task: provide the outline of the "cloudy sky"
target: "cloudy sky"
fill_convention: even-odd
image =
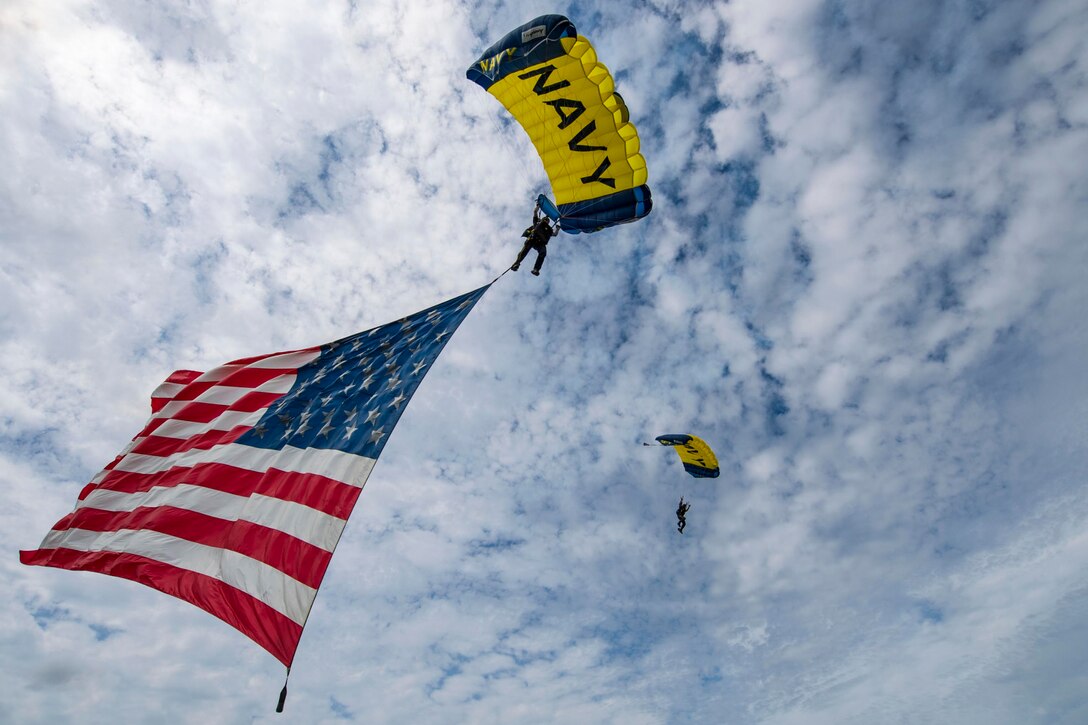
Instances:
[[[81,722],[656,723],[1088,723],[1088,284],[1088,9],[1078,0],[782,0],[767,3],[696,0],[265,2],[14,0],[0,6],[0,570],[0,721],[26,723]],[[463,72],[485,47],[514,27],[549,11],[569,16],[613,72],[640,132],[656,208],[641,223],[553,241],[542,277],[510,273],[490,288],[419,389],[375,468],[330,567],[295,659],[286,714],[273,714],[284,668],[238,632],[185,602],[113,577],[20,566],[16,551],[35,547],[89,479],[144,425],[150,392],[175,368],[206,369],[237,357],[320,344],[400,317],[485,284],[510,265],[545,175],[526,137]],[[723,476],[710,482],[687,478],[671,450],[640,446],[660,433],[696,433],[717,449]],[[676,534],[674,509],[681,494],[693,503],[685,535]]]

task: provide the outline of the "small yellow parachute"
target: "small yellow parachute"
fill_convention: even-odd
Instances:
[[[686,471],[694,477],[699,478],[715,478],[719,476],[720,471],[716,457],[713,451],[704,441],[697,437],[684,434],[670,434],[658,436],[656,440],[662,445],[673,446],[680,458]]]
[[[560,15],[543,15],[515,29],[489,48],[467,70],[466,76],[497,98],[527,132],[543,162],[555,196],[561,229],[570,233],[589,232],[641,218],[650,212],[652,206],[645,158],[639,153],[640,141],[622,97],[615,91],[613,79],[587,39],[579,35],[570,20]]]

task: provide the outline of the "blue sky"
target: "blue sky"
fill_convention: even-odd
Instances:
[[[1088,250],[1088,13],[1081,3],[919,0],[901,8],[864,0],[575,2],[126,3],[100,2],[8,3],[0,13],[0,561],[6,596],[0,608],[0,721],[224,722],[1011,723],[1088,722],[1088,384],[1085,380]],[[542,277],[507,274],[482,299],[417,392],[375,469],[331,565],[296,657],[286,714],[272,713],[284,672],[273,657],[194,607],[131,583],[91,574],[20,567],[16,550],[35,546],[86,483],[144,424],[150,391],[175,368],[205,369],[237,357],[328,342],[482,286],[510,264],[545,176],[527,139],[492,98],[464,78],[464,68],[507,30],[547,11],[569,15],[612,71],[640,132],[656,208],[642,223],[553,241]],[[639,445],[659,433],[695,433],[716,447],[723,475],[712,483],[686,477],[671,451]],[[685,535],[676,535],[674,511],[681,494],[693,503]]]

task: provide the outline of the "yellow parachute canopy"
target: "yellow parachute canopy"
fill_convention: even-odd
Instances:
[[[713,451],[704,441],[697,437],[684,434],[669,434],[658,436],[655,440],[665,446],[673,446],[680,458],[686,471],[693,476],[699,478],[717,478],[720,472],[717,459]]]
[[[639,138],[622,97],[615,92],[613,79],[587,39],[579,35],[570,20],[560,15],[543,15],[516,29],[486,50],[467,70],[467,77],[493,94],[525,129],[544,163],[558,207],[561,228],[570,233],[589,232],[640,218],[649,213],[652,205]]]

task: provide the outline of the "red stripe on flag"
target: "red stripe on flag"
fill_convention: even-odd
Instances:
[[[169,506],[150,508],[143,507],[130,511],[120,512],[89,508],[81,508],[63,518],[53,526],[54,530],[78,529],[99,532],[112,532],[122,530],[150,530],[212,547],[232,550],[268,565],[314,589],[318,587],[331,558],[331,553],[277,530],[243,520],[231,521],[197,512]]]
[[[254,389],[270,381],[288,374],[294,374],[297,370],[293,368],[240,368],[220,380],[210,381],[195,381],[188,384],[172,398],[176,401],[192,401],[212,388],[221,386]]]
[[[229,531],[225,547],[259,560],[314,589],[318,588],[331,561],[332,553],[271,528],[247,521],[237,521]]]
[[[286,351],[253,356],[231,361],[223,366],[244,365],[250,365],[254,363],[271,357],[283,355],[289,355],[297,353],[314,352],[319,352],[321,348],[319,346],[291,351]]]
[[[178,370],[171,374],[164,382],[164,384],[186,385],[200,377],[203,373],[197,371],[187,370]],[[167,396],[157,396],[153,393],[151,399],[151,405],[152,413],[156,413],[174,398]]]
[[[185,404],[176,411],[162,418],[199,423],[210,423],[227,410],[246,412],[254,412],[268,407],[285,394],[253,391],[245,394],[240,398],[230,405],[219,403],[210,403],[195,401]]]
[[[203,373],[199,371],[189,370],[176,370],[164,382],[168,383],[183,384],[187,384],[200,377]]]
[[[254,412],[268,407],[286,393],[273,393],[254,391],[246,394],[227,408],[232,411]]]
[[[190,422],[208,423],[214,420],[229,407],[225,405],[199,402],[189,402],[178,410],[170,415],[168,418]]]
[[[135,440],[149,435],[162,425],[171,420],[169,417],[157,417],[150,419],[143,429],[132,439]]]
[[[316,474],[304,474],[270,469],[263,477],[255,492],[274,498],[295,502],[318,510],[335,517],[347,520],[363,489]]]
[[[360,488],[316,474],[289,472],[272,468],[264,472],[253,471],[221,463],[203,463],[193,467],[176,467],[162,472],[149,474],[118,471],[111,471],[96,488],[127,493],[136,493],[146,491],[156,486],[169,487],[181,484],[191,484],[241,496],[247,496],[256,493],[305,505],[341,519],[348,518],[361,492]]]
[[[131,580],[191,603],[240,631],[270,653],[285,666],[291,666],[302,631],[302,627],[257,599],[213,577],[179,568],[138,555],[108,552],[84,552],[67,549],[20,551],[20,561],[25,565],[50,566],[63,569],[91,571]]]
[[[216,384],[244,388],[256,388],[270,381],[287,374],[296,374],[297,368],[255,368],[248,367],[237,370]]]
[[[217,381],[196,381],[188,384],[175,395],[171,400],[178,401],[192,401],[211,388],[221,383]]]
[[[164,457],[174,454],[194,449],[208,450],[216,445],[230,443],[237,439],[252,428],[251,426],[237,426],[228,431],[218,430],[212,430],[183,439],[150,435],[143,439],[132,449],[131,453]]]

